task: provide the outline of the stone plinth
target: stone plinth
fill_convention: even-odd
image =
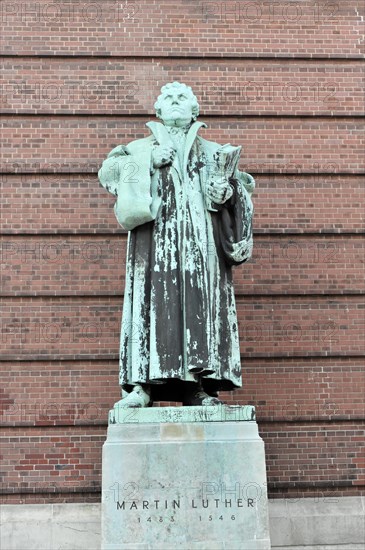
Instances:
[[[132,410],[114,409],[110,412],[108,434],[103,453],[102,550],[146,549],[153,550],[169,550],[176,548],[183,550],[216,550],[220,549],[241,550],[270,549],[264,444],[258,433],[253,407],[220,407],[196,407],[137,409]]]

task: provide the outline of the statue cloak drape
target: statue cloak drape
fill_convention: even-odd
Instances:
[[[241,368],[236,308],[232,278],[232,267],[249,259],[252,251],[252,219],[253,209],[250,197],[254,187],[254,180],[250,175],[237,171],[230,183],[233,188],[233,195],[224,205],[218,206],[210,202],[206,193],[207,182],[211,179],[215,163],[213,156],[221,146],[196,135],[203,123],[195,122],[189,129],[182,154],[176,154],[172,164],[153,170],[150,154],[157,145],[173,145],[169,131],[162,123],[149,122],[150,136],[113,149],[99,171],[100,183],[118,197],[114,208],[117,219],[129,231],[125,287],[120,344],[120,383],[127,392],[137,383],[151,383],[153,400],[182,401],[182,382],[196,381],[196,375],[200,375],[207,391],[231,390],[241,385]]]

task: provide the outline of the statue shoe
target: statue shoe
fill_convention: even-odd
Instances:
[[[187,396],[186,397],[183,403],[184,406],[216,406],[224,404],[217,398],[210,396],[205,392],[200,390]]]
[[[153,403],[150,396],[141,385],[136,385],[130,393],[125,397],[116,403],[113,407],[130,408],[140,408],[152,406]]]

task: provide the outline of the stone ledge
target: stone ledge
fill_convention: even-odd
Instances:
[[[202,406],[180,407],[158,407],[136,408],[123,408],[116,405],[113,409],[109,411],[109,425],[120,424],[159,423],[184,423],[207,422],[228,422],[255,421],[255,407],[250,405],[243,406],[237,405]]]
[[[269,501],[269,510],[271,529],[272,549],[279,550],[363,550],[365,541],[364,524],[365,497],[347,497],[331,498],[315,499],[311,498],[291,499],[277,499]],[[1,506],[1,541],[0,546],[2,550],[94,550],[100,550],[100,532],[101,508],[100,504],[84,503],[86,504],[59,504],[5,505]],[[301,514],[311,519],[304,541],[300,533],[296,534],[296,527],[301,521]],[[345,530],[337,522],[339,517],[351,519],[351,523],[356,522],[355,531]],[[278,517],[284,517],[290,513],[284,532],[275,527]],[[334,544],[327,539],[329,522],[333,527],[332,537],[338,541]],[[354,542],[355,535],[360,542]]]
[[[359,544],[340,544],[318,545],[314,546],[310,545],[300,546],[272,546],[272,549],[279,550],[364,550],[364,543]]]
[[[275,548],[296,549],[302,546],[307,550],[335,550],[342,549],[351,550],[364,547],[365,537],[365,528],[364,519],[365,497],[329,497],[325,498],[314,498],[279,500],[270,501],[270,530],[271,538]]]

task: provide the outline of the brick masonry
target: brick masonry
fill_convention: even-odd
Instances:
[[[363,217],[364,177],[362,117],[364,113],[362,60],[364,52],[361,28],[365,8],[361,1],[225,2],[170,1],[49,3],[45,2],[2,2],[0,12],[3,28],[1,43],[3,74],[0,99],[2,112],[0,255],[2,296],[0,328],[2,396],[2,489],[7,503],[90,502],[100,501],[101,447],[105,438],[107,411],[120,396],[117,384],[119,331],[123,295],[126,234],[116,223],[112,209],[113,198],[98,186],[96,172],[107,152],[117,144],[148,135],[144,123],[153,117],[153,104],[161,84],[176,79],[191,83],[201,103],[201,118],[209,124],[203,134],[207,139],[244,145],[241,167],[256,176],[255,252],[251,262],[234,270],[241,348],[244,388],[223,398],[230,404],[255,404],[267,452],[268,487],[271,498],[359,495],[364,490],[365,466],[363,457],[364,319],[363,285],[364,269]]]

